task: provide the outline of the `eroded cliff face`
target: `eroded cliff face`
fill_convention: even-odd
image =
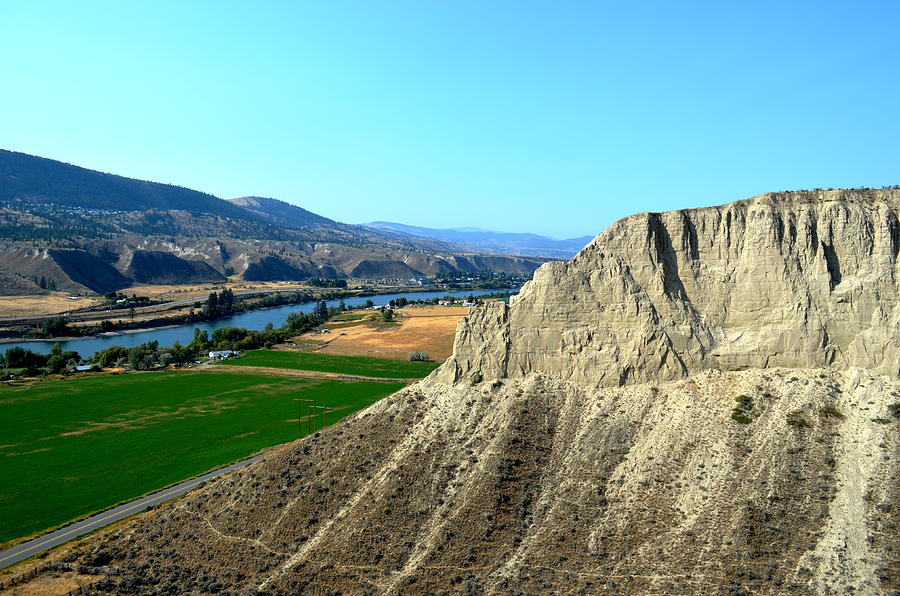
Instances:
[[[616,222],[570,262],[544,264],[509,306],[497,304],[476,311],[459,325],[454,355],[439,373],[439,380],[448,383],[522,377],[531,372],[547,373],[579,384],[612,386],[654,380],[683,378],[704,369],[734,370],[771,367],[861,367],[895,377],[900,373],[900,264],[900,189],[827,191],[769,194],[719,207],[636,215]]]
[[[717,208],[635,216],[616,223],[571,262],[546,265],[512,304],[477,309],[459,326],[454,356],[431,376],[311,437],[284,446],[266,458],[101,536],[91,537],[51,560],[51,573],[89,582],[87,590],[123,593],[392,594],[895,594],[900,588],[900,383],[897,378],[898,191],[769,195]],[[29,586],[39,593],[59,578],[44,573]]]

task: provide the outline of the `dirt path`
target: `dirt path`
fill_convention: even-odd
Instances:
[[[392,378],[376,377],[329,372],[254,366],[241,366],[222,364],[219,365],[200,367],[190,370],[198,372],[222,372],[236,374],[252,374],[265,376],[332,379],[339,380],[354,380],[376,382],[415,382],[421,380],[417,378]]]

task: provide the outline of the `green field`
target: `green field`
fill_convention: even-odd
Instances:
[[[324,371],[344,374],[384,378],[423,378],[432,372],[441,363],[429,362],[417,362],[366,357],[332,355],[315,353],[266,350],[256,350],[248,352],[239,358],[229,360],[227,364],[246,366],[271,367],[315,371]]]
[[[260,449],[297,438],[297,398],[310,399],[329,408],[329,424],[402,388],[404,383],[366,382],[287,378],[212,372],[159,372],[87,378],[39,383],[26,387],[0,387],[0,543],[41,531],[174,483],[251,454]]]

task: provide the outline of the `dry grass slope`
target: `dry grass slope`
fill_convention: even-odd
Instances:
[[[898,423],[880,424],[871,419],[885,415],[899,388],[863,371],[839,372],[816,369],[702,373],[687,381],[589,390],[533,374],[523,381],[473,387],[451,387],[427,381],[392,396],[318,436],[286,446],[271,457],[137,521],[133,526],[81,545],[78,561],[101,560],[125,573],[102,581],[122,592],[140,591],[140,585],[208,593],[214,587],[277,593],[330,592],[405,594],[434,593],[843,593],[886,593],[900,588]],[[741,425],[730,418],[738,395],[752,396],[751,423]],[[787,417],[799,409],[810,420],[809,429],[789,426]],[[844,418],[818,415],[823,407],[834,407]]]

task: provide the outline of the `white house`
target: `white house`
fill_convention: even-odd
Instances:
[[[208,355],[211,359],[223,360],[239,354],[239,352],[232,350],[220,350],[216,351],[210,351]]]

